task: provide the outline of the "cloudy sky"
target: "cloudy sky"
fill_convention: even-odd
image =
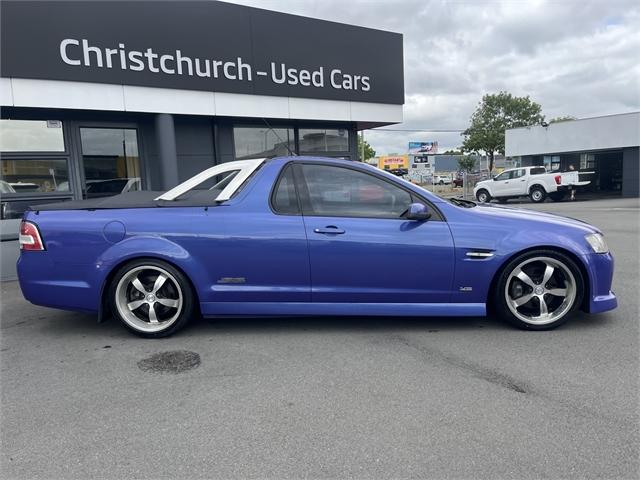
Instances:
[[[570,114],[579,118],[640,110],[640,1],[609,0],[449,1],[412,0],[230,0],[236,3],[322,19],[404,33],[405,85],[404,124],[390,128],[417,129],[464,129],[482,94],[505,90],[519,96],[528,95],[542,106],[547,119]],[[441,151],[461,145],[461,136],[456,133],[427,133],[381,132],[372,130],[365,133],[367,139],[380,154],[406,151],[408,140],[422,141],[437,140]]]

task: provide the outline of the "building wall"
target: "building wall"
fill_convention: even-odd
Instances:
[[[614,115],[554,123],[546,127],[534,126],[507,130],[505,143],[507,156],[541,155],[562,152],[573,152],[616,149],[631,147],[637,147],[640,143],[640,111],[626,114]]]
[[[640,196],[640,150],[639,146],[634,148],[627,148],[623,149],[623,174],[622,195],[626,197],[636,197]]]

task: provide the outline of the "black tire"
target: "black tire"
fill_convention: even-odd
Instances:
[[[543,203],[546,199],[547,194],[545,190],[542,186],[538,185],[534,185],[530,190],[530,195],[529,193],[530,200],[534,203]]]
[[[549,198],[553,201],[555,202],[559,202],[563,200],[566,196],[566,193],[564,192],[554,192],[549,194]]]
[[[479,202],[482,203],[488,203],[490,202],[492,197],[486,189],[481,189],[476,193],[476,197]]]
[[[509,262],[500,272],[496,282],[496,289],[493,293],[493,305],[499,318],[519,328],[527,330],[548,330],[553,329],[565,323],[571,315],[582,303],[584,296],[585,283],[580,269],[572,258],[563,253],[552,250],[535,250],[520,255]],[[536,300],[532,297],[538,297],[532,288],[530,301],[523,304],[517,308],[508,304],[509,300],[516,301],[527,297],[526,293],[515,299],[511,297],[514,288],[528,287],[523,282],[522,287],[513,284],[519,282],[519,278],[511,277],[512,273],[525,264],[531,273],[535,271],[530,269],[540,268],[536,264],[545,262],[537,259],[546,259],[564,266],[571,275],[571,279],[565,277],[564,290],[569,293],[571,281],[574,283],[573,287],[575,294],[571,301],[568,294],[563,299],[552,294],[543,293],[545,306],[562,301],[554,311],[549,311],[550,317],[546,320],[541,318],[540,300]],[[534,277],[529,277],[538,287],[543,286],[546,292],[548,284],[554,283],[566,273],[559,269],[555,275],[543,285],[537,282]],[[512,311],[513,307],[521,317],[527,317],[527,308],[535,311],[537,303],[540,317],[534,316],[528,320],[524,318],[520,318]],[[563,290],[557,286],[550,289],[557,291]],[[559,314],[557,318],[552,318],[555,313]]]
[[[159,338],[169,336],[184,327],[196,311],[196,298],[190,283],[184,274],[167,262],[154,259],[137,259],[122,266],[115,274],[107,290],[108,302],[114,317],[120,321],[128,330],[144,338]],[[160,276],[166,277],[162,282],[157,282]],[[132,304],[140,304],[132,309]],[[144,293],[139,287],[144,288]]]

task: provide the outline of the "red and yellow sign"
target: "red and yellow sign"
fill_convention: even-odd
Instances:
[[[389,170],[401,168],[408,169],[409,161],[408,155],[392,155],[388,156],[384,156],[378,157],[378,168],[385,170]]]

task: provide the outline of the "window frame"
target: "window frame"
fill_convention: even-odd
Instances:
[[[302,206],[298,186],[298,179],[295,166],[295,162],[290,161],[285,164],[279,173],[276,181],[272,187],[269,197],[269,206],[271,210],[275,215],[284,216],[302,216]],[[294,190],[298,209],[297,213],[279,212],[275,205],[275,199],[280,185],[288,169],[291,169],[293,180]]]
[[[76,156],[77,156],[78,180],[80,189],[77,193],[79,199],[83,199],[87,188],[85,172],[84,155],[82,148],[82,136],[81,131],[83,128],[90,129],[133,130],[136,132],[136,141],[138,153],[138,159],[139,165],[141,190],[148,190],[150,186],[148,178],[149,176],[148,167],[145,160],[144,150],[141,135],[141,127],[138,123],[122,122],[79,121],[71,123],[72,131]]]
[[[292,124],[280,123],[276,122],[276,123],[265,125],[267,124],[237,123],[233,123],[231,126],[233,145],[233,157],[234,161],[251,160],[261,158],[265,158],[263,157],[243,158],[239,160],[236,149],[236,129],[257,129],[276,130],[278,129],[291,130],[292,134],[291,138],[289,140],[289,147],[293,146],[292,150],[294,155],[298,155],[297,131],[297,127]],[[292,155],[289,151],[286,155]]]
[[[298,125],[296,129],[297,140],[296,147],[297,152],[302,156],[320,156],[332,158],[341,157],[346,157],[351,159],[350,143],[352,142],[352,131],[348,128],[343,128],[332,126],[330,127],[320,126]],[[347,150],[338,150],[316,151],[302,150],[301,147],[302,136],[300,134],[302,130],[314,130],[318,131],[337,130],[345,130],[347,134]]]
[[[5,120],[30,121],[46,122],[52,120],[60,121],[62,124],[60,128],[62,131],[64,150],[56,151],[47,151],[43,150],[31,151],[4,151],[0,150],[0,155],[3,159],[7,157],[23,157],[30,158],[36,156],[64,156],[68,157],[70,154],[70,149],[71,137],[68,130],[70,121],[62,119],[52,119],[11,117],[6,118],[0,118],[0,119]]]
[[[269,204],[271,209],[275,214],[282,215],[310,217],[325,217],[346,218],[367,219],[401,221],[408,221],[405,217],[398,217],[357,216],[349,215],[317,215],[305,212],[309,205],[304,203],[309,201],[309,195],[305,179],[301,171],[303,165],[317,165],[335,168],[340,168],[350,170],[373,177],[406,192],[410,195],[412,204],[419,201],[427,206],[433,214],[428,221],[447,221],[440,209],[435,206],[434,203],[417,193],[401,184],[395,182],[376,172],[368,172],[356,167],[345,165],[330,164],[320,161],[307,160],[303,161],[291,161],[284,165],[279,173],[277,180],[272,188],[270,199],[273,197],[275,190],[275,185],[279,184],[280,178],[283,174],[287,166],[292,165],[300,213],[298,215],[278,213],[274,211],[270,200]]]
[[[50,198],[54,199],[58,198],[65,199],[74,197],[75,191],[74,187],[72,166],[69,157],[65,156],[44,155],[39,157],[13,156],[2,154],[2,161],[23,161],[27,162],[44,161],[50,160],[55,161],[65,161],[67,169],[67,181],[69,184],[69,190],[65,191],[40,192],[10,193],[2,193],[2,201],[24,200],[44,198]],[[4,177],[0,178],[5,181]]]

